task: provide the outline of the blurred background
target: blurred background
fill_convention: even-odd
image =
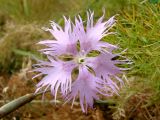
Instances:
[[[69,105],[62,106],[62,104],[57,104],[56,106],[48,101],[52,99],[48,94],[45,101],[41,103],[41,97],[26,105],[5,117],[1,120],[47,120],[45,119],[54,120],[71,120],[75,119],[80,120],[160,120],[160,4],[159,0],[82,0],[15,0],[0,0],[0,106],[12,100],[28,93],[31,93],[35,91],[35,86],[39,79],[32,80],[33,73],[28,73],[28,71],[32,69],[32,64],[35,63],[35,58],[45,59],[46,58],[37,52],[42,46],[36,45],[38,41],[46,39],[52,39],[51,35],[43,30],[42,27],[49,27],[50,20],[53,20],[63,26],[63,15],[69,17],[73,20],[76,15],[80,14],[85,22],[86,18],[86,11],[90,9],[95,12],[95,20],[102,16],[102,9],[105,8],[106,12],[105,20],[118,13],[117,20],[117,25],[111,30],[118,32],[118,36],[109,36],[103,39],[104,41],[121,46],[122,50],[127,48],[128,50],[122,54],[134,61],[133,67],[127,74],[128,81],[124,87],[120,91],[120,96],[114,96],[110,98],[105,98],[103,103],[95,103],[96,110],[90,110],[87,115],[83,114],[79,105],[77,105],[71,110]]]

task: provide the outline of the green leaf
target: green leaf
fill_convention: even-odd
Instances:
[[[41,57],[36,54],[34,54],[34,53],[30,51],[26,51],[18,49],[14,49],[13,52],[18,55],[27,56],[40,59]]]

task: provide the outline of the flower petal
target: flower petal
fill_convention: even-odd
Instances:
[[[81,17],[78,18],[80,19],[76,19],[75,22],[75,32],[78,37],[78,38],[80,42],[81,51],[85,51],[87,53],[91,51],[92,50],[101,50],[102,48],[102,43],[104,44],[105,43],[101,42],[99,41],[105,36],[110,34],[114,34],[113,32],[109,32],[110,29],[114,26],[115,22],[114,16],[109,19],[108,21],[102,22],[104,17],[104,13],[103,15],[100,19],[99,18],[97,22],[94,26],[93,21],[94,12],[89,11],[88,13],[87,11],[87,24],[86,31],[85,31]],[[104,46],[106,47],[110,49],[110,47],[117,47],[110,44]]]
[[[113,85],[105,82],[105,81],[99,78],[94,76],[93,74],[88,71],[87,67],[84,66],[79,68],[79,74],[77,80],[73,82],[71,93],[66,97],[67,101],[73,100],[73,103],[78,95],[79,96],[80,102],[81,107],[83,112],[87,112],[87,109],[88,107],[93,108],[93,106],[94,100],[98,100],[99,98],[97,94],[99,93],[106,96],[112,96],[113,94],[113,93],[117,92]]]
[[[44,61],[44,65],[42,61],[41,66],[41,67],[35,69],[34,71],[40,72],[42,74],[46,75],[37,85],[37,89],[39,90],[47,86],[50,86],[52,94],[56,97],[57,91],[59,87],[60,87],[62,95],[64,95],[68,93],[68,91],[71,91],[71,81],[72,83],[71,74],[72,70],[76,67],[76,64],[72,61],[62,62],[64,61],[56,61],[50,58],[50,63],[51,61],[50,65],[48,64],[44,68],[45,63]]]
[[[39,42],[39,44],[43,44],[49,47],[50,48],[40,50],[45,54],[48,54],[53,56],[58,55],[65,54],[63,53],[70,54],[76,54],[77,52],[76,43],[77,45],[77,40],[78,40],[74,32],[72,32],[72,29],[70,19],[68,19],[65,17],[64,16],[65,25],[64,30],[57,24],[53,21],[51,23],[52,29],[47,29],[47,31],[48,31],[54,36],[55,40],[46,40]]]
[[[74,82],[71,89],[72,89],[71,93],[67,97],[70,102],[71,99],[75,100],[76,97],[79,93],[80,104],[83,112],[86,112],[88,107],[88,106],[92,108],[93,107],[93,103],[94,99],[98,99],[98,95],[97,97],[96,92],[97,94],[96,89],[97,89],[96,86],[96,80],[95,80],[96,78],[90,73],[89,72],[86,68],[80,68],[79,70],[79,74],[77,80],[75,81]],[[86,106],[86,108],[84,108],[84,103]]]
[[[100,77],[104,77],[110,75],[114,75],[122,72],[121,71],[117,66],[116,66],[114,61],[112,60],[111,59],[115,56],[111,53],[101,53],[100,55],[96,57],[88,58],[86,60],[86,64],[94,70],[96,74],[96,76]]]

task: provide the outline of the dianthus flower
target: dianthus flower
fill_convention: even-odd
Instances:
[[[111,96],[114,94],[118,94],[119,86],[123,84],[123,80],[118,76],[126,68],[121,68],[116,66],[116,64],[126,64],[127,60],[114,60],[114,58],[122,55],[118,54],[114,54],[112,51],[118,49],[118,46],[110,44],[106,42],[102,41],[102,38],[111,34],[115,34],[114,32],[110,32],[110,30],[115,24],[115,16],[111,17],[108,21],[103,21],[104,15],[98,19],[95,25],[93,21],[94,12],[87,12],[87,18],[86,27],[84,27],[84,23],[79,15],[77,18],[76,16],[74,24],[71,20],[64,17],[64,29],[56,23],[51,20],[51,29],[47,28],[46,30],[52,34],[54,38],[53,40],[48,40],[40,41],[39,44],[47,45],[47,48],[40,50],[43,54],[47,55],[48,61],[39,60],[39,63],[35,65],[36,66],[35,71],[40,73],[34,77],[36,77],[41,75],[45,75],[41,81],[37,84],[37,88],[36,92],[41,90],[45,92],[48,89],[50,89],[52,94],[56,99],[58,90],[61,93],[65,101],[67,102],[72,100],[72,105],[77,98],[79,98],[81,108],[83,112],[87,112],[87,107],[93,108],[94,101],[99,99],[100,94],[106,96]]]

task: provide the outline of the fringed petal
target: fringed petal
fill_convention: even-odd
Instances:
[[[34,69],[34,71],[39,72],[40,72],[41,75],[45,75],[45,77],[36,85],[38,90],[40,90],[40,88],[43,88],[49,85],[50,85],[51,90],[53,95],[56,97],[57,91],[60,88],[62,94],[64,95],[68,93],[68,91],[71,91],[71,81],[72,83],[71,76],[72,71],[76,66],[76,64],[72,61],[66,62],[60,61],[56,61],[50,58],[51,66],[49,66],[43,67],[45,66],[41,63],[42,66],[38,68]]]

